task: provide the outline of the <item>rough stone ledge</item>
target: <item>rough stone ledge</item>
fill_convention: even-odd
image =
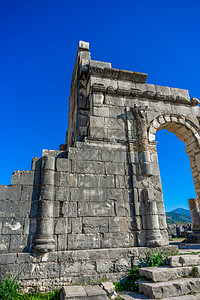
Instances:
[[[49,262],[62,262],[67,260],[80,261],[85,260],[108,259],[116,259],[122,256],[123,257],[129,258],[133,256],[136,257],[141,257],[139,258],[145,257],[146,253],[149,248],[147,247],[130,247],[128,248],[117,248],[91,249],[79,250],[67,251],[59,251],[51,252],[43,254],[27,253],[6,253],[0,255],[0,265],[7,264],[12,264],[16,262],[19,263],[27,263],[32,262],[30,263]],[[178,247],[173,245],[168,245],[170,246],[158,247],[154,249],[161,249],[165,251],[167,255],[173,255],[177,254]]]
[[[114,90],[114,88],[110,86],[106,88],[103,84],[99,84],[95,83],[92,86],[92,92],[98,92],[112,94],[120,96],[130,96],[136,98],[143,98],[153,100],[170,102],[175,103],[180,103],[185,105],[196,106],[200,103],[198,99],[194,97],[190,99],[185,98],[187,97],[172,95],[167,95],[159,92],[147,91],[143,91],[139,89],[132,89],[134,88],[128,89],[119,89]]]
[[[168,258],[170,266],[173,267],[181,267],[192,266],[196,266],[200,265],[200,256],[198,255],[182,255],[184,256],[179,255],[177,256],[173,256]]]
[[[191,275],[192,269],[193,268],[192,266],[186,267],[180,267],[174,268],[166,266],[162,266],[164,267],[148,267],[140,268],[139,271],[140,275],[149,279],[155,282],[162,282],[177,279],[182,277],[186,277]],[[197,271],[198,273],[198,269],[196,269]]]
[[[95,286],[64,286],[61,291],[60,300],[72,300],[76,299],[91,300],[104,300],[108,299],[106,292],[101,288],[97,285],[93,285]]]
[[[175,297],[189,294],[191,291],[196,293],[199,292],[200,282],[200,278],[184,278],[180,279],[177,279],[172,281],[155,283],[147,282],[139,282],[139,288],[140,292],[143,292],[146,296],[151,297],[154,299],[160,298]]]
[[[110,68],[107,67],[103,68],[96,66],[91,66],[93,65],[89,66],[89,74],[94,75],[96,75],[110,78],[132,81],[136,82],[145,83],[147,78],[147,74],[138,72],[135,72]]]

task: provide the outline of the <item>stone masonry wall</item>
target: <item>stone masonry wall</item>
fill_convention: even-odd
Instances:
[[[93,280],[106,276],[110,279],[119,278],[126,269],[138,263],[148,247],[161,247],[175,252],[175,247],[169,247],[167,228],[155,139],[156,130],[166,129],[176,134],[186,145],[186,151],[189,155],[197,198],[200,198],[199,169],[200,138],[199,129],[200,112],[198,105],[199,101],[195,98],[190,99],[188,91],[172,88],[146,84],[147,74],[113,69],[110,64],[91,60],[88,43],[80,41],[72,79],[69,107],[69,120],[66,144],[60,146],[60,151],[44,150],[41,158],[33,158],[31,171],[14,171],[10,186],[0,186],[0,269],[0,277],[8,273],[15,275],[20,274],[24,286],[30,287],[34,283],[47,287],[52,283],[56,286],[71,283]]]

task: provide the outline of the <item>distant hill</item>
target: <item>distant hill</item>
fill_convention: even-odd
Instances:
[[[169,213],[173,213],[189,216],[190,218],[190,210],[182,208],[178,208],[176,209],[175,209],[169,212]]]
[[[171,211],[172,212],[167,212],[166,215],[168,225],[169,224],[182,224],[191,223],[191,220],[190,211],[186,209],[182,208],[178,208]]]

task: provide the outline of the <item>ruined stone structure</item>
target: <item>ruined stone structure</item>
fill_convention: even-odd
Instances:
[[[73,72],[70,95],[68,128],[65,144],[60,146],[60,151],[44,150],[41,158],[32,158],[32,171],[21,171],[13,172],[11,186],[0,186],[0,252],[0,276],[6,273],[19,274],[20,272],[25,285],[29,286],[36,282],[40,285],[49,286],[49,280],[58,285],[106,276],[112,278],[117,277],[128,268],[138,262],[138,257],[144,255],[145,247],[161,246],[169,249],[166,220],[156,148],[155,134],[157,130],[165,129],[176,134],[185,143],[190,162],[198,200],[200,196],[199,174],[200,170],[200,145],[199,120],[200,116],[199,101],[195,98],[190,98],[187,90],[154,85],[146,83],[147,74],[114,69],[108,63],[91,60],[88,43],[80,42]]]

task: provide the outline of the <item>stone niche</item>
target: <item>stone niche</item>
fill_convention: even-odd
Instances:
[[[13,172],[11,186],[0,186],[0,277],[10,273],[16,275],[20,273],[23,284],[28,287],[35,284],[45,288],[51,283],[55,286],[92,280],[104,277],[114,280],[120,277],[130,267],[136,265],[148,247],[163,247],[170,252],[176,251],[176,247],[169,246],[166,220],[156,148],[155,135],[157,130],[165,129],[176,134],[180,140],[185,142],[191,165],[197,199],[200,195],[199,174],[199,122],[200,114],[198,98],[190,98],[187,90],[146,84],[147,74],[114,69],[110,63],[91,60],[88,43],[80,41],[72,77],[69,104],[69,119],[65,145],[61,145],[59,151],[43,150],[42,158],[32,158],[32,171],[21,171]]]

